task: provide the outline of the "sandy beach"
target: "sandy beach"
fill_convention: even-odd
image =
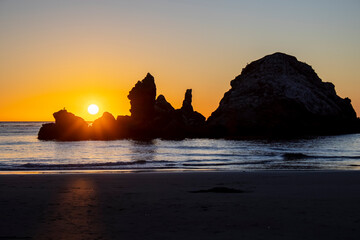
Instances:
[[[67,174],[0,175],[0,239],[358,239],[360,232],[360,171],[317,172],[313,171],[296,172],[288,171],[276,171],[258,172],[199,172],[165,173]]]

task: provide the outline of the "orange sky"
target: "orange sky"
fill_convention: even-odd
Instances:
[[[193,88],[193,107],[207,117],[216,109],[223,95],[230,87],[230,83],[246,64],[277,51],[293,55],[312,66],[323,81],[334,82],[338,95],[351,98],[355,109],[360,115],[360,74],[358,69],[360,65],[360,3],[356,1],[304,1],[293,3],[281,1],[200,1],[181,1],[177,2],[159,1],[126,1],[61,1],[57,2],[36,0],[32,1],[0,1],[0,121],[32,121],[53,120],[52,113],[64,108],[90,121],[102,115],[102,111],[108,111],[115,116],[129,114],[130,105],[127,96],[130,89],[149,72],[155,77],[158,94],[164,94],[167,100],[176,108],[181,107],[186,88]],[[94,116],[87,113],[87,106],[93,103],[100,107],[100,113]]]

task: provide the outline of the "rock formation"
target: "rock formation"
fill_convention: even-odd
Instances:
[[[41,128],[38,134],[38,139],[49,140],[53,140],[70,141],[85,140],[90,138],[90,134],[89,130],[88,125],[85,120],[80,117],[76,116],[64,109],[54,113],[53,115],[55,119],[55,123],[44,124]]]
[[[151,120],[154,116],[154,109],[156,94],[156,86],[154,80],[154,78],[149,72],[142,81],[138,81],[134,87],[133,87],[129,93],[128,98],[130,100],[131,110],[130,108],[131,116],[134,121],[145,122]]]
[[[106,112],[90,126],[81,118],[64,110],[54,113],[55,123],[45,124],[42,126],[38,134],[38,138],[44,140],[85,140],[89,139],[98,140],[106,140],[130,138],[133,139],[151,139],[155,138],[180,139],[188,137],[199,137],[203,130],[205,123],[205,117],[193,110],[192,103],[192,89],[187,89],[182,108],[175,110],[170,103],[168,103],[163,95],[159,95],[156,100],[156,86],[152,75],[149,73],[142,81],[138,81],[129,93],[128,97],[130,101],[131,109],[130,108],[131,116],[118,116],[116,120],[110,113]]]
[[[204,135],[205,117],[199,113],[193,110],[192,101],[192,89],[187,89],[185,93],[185,97],[183,101],[182,109],[175,109],[160,95],[156,101],[155,109],[157,109],[155,119],[154,117],[153,127],[161,138],[172,139],[180,139],[194,137],[201,137]]]
[[[185,112],[193,113],[191,112],[193,112],[192,101],[192,89],[187,89],[185,93],[185,96],[183,101],[181,110]]]
[[[253,62],[248,65],[243,69],[241,74],[231,81],[231,89],[225,94],[218,107],[210,116],[207,123],[212,136],[223,137],[233,137],[250,135],[267,136],[330,134],[352,132],[358,123],[355,112],[348,98],[343,99],[336,95],[333,83],[324,82],[319,78],[311,66],[298,61],[295,57],[280,53],[275,53]]]
[[[182,139],[182,138],[199,136],[205,124],[205,117],[193,110],[192,103],[192,90],[188,89],[185,94],[185,97],[182,108],[175,110],[162,94],[155,99],[156,95],[156,87],[153,76],[148,73],[146,77],[135,85],[130,92],[128,97],[130,100],[131,109],[130,110],[131,114],[130,121],[125,123],[129,138],[144,139],[160,138],[175,139]]]
[[[191,126],[196,127],[204,125],[206,120],[204,116],[196,111],[193,110],[192,103],[192,89],[187,89],[185,93],[185,96],[183,102],[182,107],[180,110],[181,113],[183,117],[182,117],[185,124]]]

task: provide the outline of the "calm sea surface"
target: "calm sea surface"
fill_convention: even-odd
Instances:
[[[42,124],[41,122],[0,122],[0,172],[9,171],[42,171],[53,170],[57,171],[90,170],[204,170],[258,170],[275,169],[279,170],[286,169],[309,170],[360,170],[360,134],[354,134],[335,136],[329,136],[303,139],[271,141],[259,140],[237,140],[190,139],[179,141],[171,141],[158,139],[147,142],[142,142],[129,140],[101,141],[62,142],[54,141],[41,141],[37,139],[37,134]]]

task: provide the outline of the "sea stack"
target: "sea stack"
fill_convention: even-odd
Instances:
[[[220,102],[219,107],[212,113],[207,122],[208,129],[210,136],[219,137],[262,136],[289,136],[350,133],[359,130],[359,121],[349,99],[344,99],[338,96],[332,83],[322,81],[309,64],[298,61],[294,56],[290,56],[283,53],[273,53],[249,64],[242,70],[241,74],[231,81],[231,89],[224,96]]]
[[[147,122],[153,118],[155,113],[154,108],[156,97],[156,87],[155,83],[154,78],[149,72],[142,81],[138,81],[129,93],[128,98],[130,100],[131,110],[130,108],[131,116],[134,121],[141,122],[139,123]]]

